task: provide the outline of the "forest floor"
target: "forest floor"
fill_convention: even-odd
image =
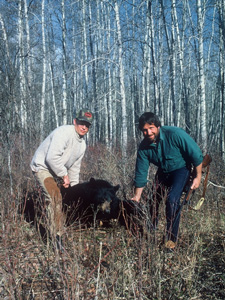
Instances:
[[[150,233],[145,229],[143,234],[119,226],[117,222],[111,222],[108,227],[98,226],[86,228],[80,226],[79,222],[67,227],[63,239],[65,251],[60,254],[54,247],[55,242],[48,239],[43,239],[39,231],[25,219],[23,212],[18,213],[22,198],[22,188],[25,178],[29,180],[27,187],[34,187],[33,180],[28,178],[27,167],[23,170],[14,163],[13,178],[15,185],[13,197],[9,193],[10,180],[5,180],[0,191],[0,299],[9,300],[13,299],[24,300],[38,299],[93,300],[181,300],[220,300],[225,299],[225,191],[224,164],[217,159],[213,159],[205,201],[199,211],[190,210],[186,204],[182,211],[178,244],[173,254],[166,251],[163,239],[165,231],[165,203],[160,206],[160,217],[158,230]],[[127,173],[121,171],[121,163],[116,155],[95,148],[88,152],[82,168],[82,180],[86,181],[92,177],[105,179],[115,185],[119,183],[121,187],[117,194],[120,199],[132,192],[133,164],[135,157],[130,155],[126,167]],[[194,195],[200,200],[203,186]],[[2,170],[2,178],[7,178],[7,170]]]
[[[86,228],[82,229],[77,226],[68,227],[64,239],[65,252],[61,253],[56,252],[49,242],[44,242],[35,227],[25,221],[23,217],[12,210],[9,214],[2,213],[0,248],[0,299],[97,299],[101,300],[112,299],[208,299],[225,299],[225,225],[224,203],[215,213],[210,208],[210,203],[205,203],[201,210],[197,213],[186,209],[183,213],[180,237],[178,245],[174,253],[168,253],[165,249],[163,242],[164,227],[163,216],[158,230],[153,233],[135,234],[124,228],[119,227],[116,222],[111,223],[109,227]]]

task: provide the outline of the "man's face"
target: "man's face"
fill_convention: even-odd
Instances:
[[[153,124],[150,124],[146,123],[142,129],[143,134],[145,138],[149,139],[152,144],[155,141],[159,134],[160,128],[161,127],[157,127]]]
[[[83,136],[88,133],[90,125],[89,123],[84,121],[80,121],[76,119],[74,119],[73,124],[74,122],[75,129],[77,133],[81,136]]]

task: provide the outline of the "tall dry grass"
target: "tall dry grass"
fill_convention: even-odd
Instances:
[[[82,228],[78,223],[68,227],[64,239],[65,252],[61,254],[54,250],[51,244],[56,241],[44,240],[36,227],[26,221],[22,212],[20,214],[24,186],[28,190],[34,189],[34,182],[29,167],[30,154],[23,154],[17,149],[12,155],[12,166],[13,194],[10,194],[7,163],[2,171],[4,175],[1,179],[2,183],[0,194],[0,216],[1,220],[0,229],[1,236],[0,243],[0,299],[94,299],[98,300],[115,299],[174,299],[225,299],[225,277],[224,272],[225,266],[224,245],[225,229],[224,190],[215,186],[209,185],[205,202],[201,210],[197,212],[190,210],[185,206],[182,213],[178,247],[174,253],[167,253],[164,248],[163,239],[165,228],[165,205],[161,204],[159,226],[158,230],[151,232],[145,231],[143,235],[138,232],[132,232],[114,222],[107,228],[98,226],[89,228]],[[85,181],[92,177],[105,179],[112,183],[121,185],[118,195],[121,199],[132,195],[132,185],[135,162],[135,153],[130,153],[126,162],[122,161],[120,153],[116,151],[110,152],[104,147],[100,145],[93,148],[89,148],[82,165],[81,181]],[[210,176],[210,180],[220,185],[224,185],[224,165],[213,160]],[[150,184],[146,188],[145,197],[150,197]],[[23,156],[23,161],[16,161],[19,156]],[[201,196],[201,188],[195,197]]]

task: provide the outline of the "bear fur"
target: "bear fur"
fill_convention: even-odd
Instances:
[[[116,194],[120,187],[119,185],[113,186],[107,181],[100,179],[91,178],[88,182],[80,183],[68,188],[60,187],[63,200],[63,208],[66,218],[66,224],[69,225],[75,223],[83,225],[92,225],[97,220],[106,221],[105,224],[112,219],[117,219],[120,225],[124,226],[128,229],[138,230],[142,231],[141,226],[138,225],[144,216],[142,208],[139,203],[131,200],[122,200],[118,198]],[[45,206],[44,199],[39,189],[31,193],[27,193],[22,209],[26,219],[30,222],[35,222],[35,218],[37,218],[38,214],[41,210],[41,206]]]
[[[119,185],[113,186],[109,182],[104,180],[91,178],[89,182],[81,183],[67,189],[63,188],[61,190],[63,198],[63,202],[64,208],[67,208],[66,213],[69,223],[79,220],[80,224],[93,224],[97,220],[105,221],[105,224],[112,219],[117,219],[119,224],[134,232],[138,231],[143,232],[143,227],[141,224],[145,214],[143,208],[140,203],[130,200],[122,200],[118,198],[116,194],[120,187]]]
[[[79,219],[81,223],[92,223],[94,219],[101,220],[107,219],[105,220],[113,219],[117,218],[120,206],[120,201],[116,194],[120,187],[119,185],[113,186],[108,182],[104,180],[91,178],[90,181],[78,184],[68,188],[61,188],[61,194],[62,192],[64,210],[67,216],[67,219],[72,219],[74,220]]]

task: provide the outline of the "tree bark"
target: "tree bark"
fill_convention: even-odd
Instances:
[[[205,83],[204,62],[204,56],[203,35],[203,31],[204,21],[202,13],[202,5],[201,0],[197,0],[196,4],[197,4],[198,29],[198,36],[199,44],[198,53],[199,73],[199,90],[200,110],[200,122],[201,136],[201,140],[203,152],[207,152],[207,140],[206,119],[206,102],[205,87]]]
[[[119,79],[120,88],[121,102],[121,112],[122,116],[121,137],[121,141],[122,153],[123,157],[126,157],[127,143],[128,138],[127,135],[127,125],[126,104],[125,87],[124,70],[123,63],[123,59],[122,52],[123,54],[122,43],[122,37],[121,33],[120,20],[118,3],[119,2],[115,1],[115,12],[117,31],[118,52],[118,59],[119,75],[118,73]]]
[[[22,0],[19,0],[18,5],[18,20],[19,48],[19,59],[18,57],[19,65],[19,74],[20,82],[19,80],[20,90],[20,116],[22,137],[24,137],[24,133],[26,132],[27,126],[27,115],[25,99],[26,99],[25,78],[25,70],[24,53],[23,32],[23,17],[22,4]]]
[[[62,124],[67,124],[67,85],[66,66],[66,29],[65,10],[65,5],[64,0],[62,0],[61,4],[62,8],[62,56],[63,54],[62,61],[63,65],[62,76]]]
[[[42,23],[42,51],[43,55],[42,66],[42,85],[41,104],[40,125],[40,138],[41,142],[44,138],[45,136],[45,123],[46,125],[45,118],[45,107],[46,97],[45,93],[46,89],[46,70],[47,68],[46,63],[47,65],[46,57],[46,51],[45,32],[45,0],[42,0],[42,19],[41,17]]]

